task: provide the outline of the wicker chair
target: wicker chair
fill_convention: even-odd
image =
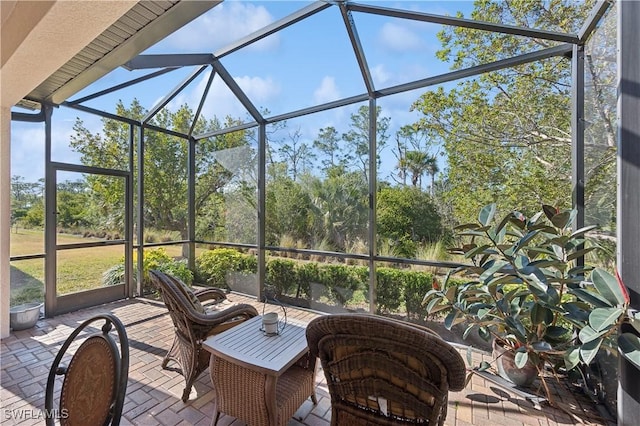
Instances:
[[[54,425],[57,416],[61,425],[119,425],[126,391],[129,365],[129,344],[124,326],[118,318],[111,314],[101,314],[88,319],[75,329],[63,344],[52,364],[46,386],[45,398],[46,426]],[[92,323],[105,321],[101,328],[101,332],[94,333],[87,337],[75,351],[67,366],[60,365],[64,355],[79,334]],[[54,410],[54,393],[56,393],[56,376],[64,376],[59,399],[59,408]],[[114,326],[118,336],[119,349],[110,332]]]
[[[455,349],[430,330],[407,323],[377,316],[361,314],[341,314],[318,317],[309,323],[306,333],[311,355],[319,356],[326,378],[332,405],[331,425],[372,425],[443,424],[446,416],[449,390],[458,391],[464,389],[466,371],[463,359]]]
[[[207,337],[221,332],[257,315],[257,311],[253,306],[246,304],[225,305],[227,295],[221,290],[212,288],[193,292],[181,281],[171,276],[155,270],[150,270],[149,274],[152,283],[159,291],[173,321],[175,332],[173,343],[162,363],[162,369],[177,371],[185,377],[185,387],[182,397],[183,403],[188,400],[194,382],[205,371],[209,364],[209,353],[202,349],[202,343]],[[207,308],[201,304],[207,301],[214,301]],[[172,361],[178,364],[177,368],[168,366]]]

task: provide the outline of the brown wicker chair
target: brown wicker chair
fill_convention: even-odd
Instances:
[[[167,370],[176,371],[184,376],[186,385],[182,397],[184,403],[188,400],[193,384],[209,365],[209,353],[202,349],[202,343],[207,337],[221,332],[257,315],[257,311],[253,306],[246,304],[225,305],[226,296],[223,290],[211,288],[193,292],[181,281],[171,276],[155,270],[150,270],[149,274],[152,283],[159,291],[168,309],[174,325],[175,333],[173,343],[162,363],[162,368]],[[213,304],[205,308],[201,302],[213,301]],[[171,361],[177,363],[178,368],[168,366]]]
[[[45,397],[46,426],[55,425],[57,417],[62,425],[119,425],[122,413],[127,384],[129,364],[129,343],[124,326],[118,318],[111,314],[99,314],[85,321],[73,331],[63,344],[53,362],[48,375]],[[77,336],[89,326],[104,320],[100,332],[96,332],[86,337],[81,345],[76,349],[67,366],[61,365],[62,359]],[[54,409],[54,395],[57,391],[56,376],[65,376],[59,396],[59,408]],[[114,327],[118,337],[119,348],[110,332]]]
[[[466,371],[463,359],[454,348],[431,331],[408,323],[377,316],[361,314],[340,314],[318,317],[310,322],[306,332],[311,355],[319,357],[325,374],[332,404],[332,425],[372,425],[443,424],[446,416],[449,390],[458,391],[464,389]]]

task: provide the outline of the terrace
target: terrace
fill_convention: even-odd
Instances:
[[[109,312],[118,316],[126,326],[131,350],[129,378],[122,420],[122,425],[210,425],[214,394],[208,373],[203,374],[196,383],[187,404],[180,400],[185,380],[177,373],[161,369],[160,364],[173,339],[173,326],[163,304],[153,299],[138,298],[133,300],[121,301],[41,320],[34,329],[15,332],[1,342],[2,372],[0,396],[2,401],[2,425],[21,425],[42,424],[43,418],[37,418],[44,405],[44,395],[48,370],[61,344],[71,331],[87,318],[94,314]],[[552,383],[554,393],[564,410],[547,406],[537,407],[529,400],[476,375],[462,392],[450,392],[446,425],[519,425],[523,426],[585,424],[613,424],[612,420],[604,417],[589,398],[566,383]],[[314,406],[308,399],[289,422],[289,426],[310,426],[329,425],[331,416],[330,399],[321,368],[317,377],[318,406]],[[307,322],[321,313],[305,310],[288,308],[288,316]],[[233,294],[228,297],[234,302],[254,304],[260,312],[263,305],[242,294]],[[218,424],[240,426],[244,423],[224,415]],[[473,354],[475,361],[491,355],[478,351]],[[268,305],[266,312],[277,312],[275,305]],[[466,349],[460,345],[459,350],[466,357]]]
[[[209,247],[233,248],[254,255],[256,270],[226,284],[259,299],[263,295],[272,255],[310,260],[318,258],[364,266],[367,277],[351,300],[349,289],[309,288],[312,308],[327,307],[325,292],[338,301],[333,311],[356,307],[370,312],[387,311],[392,304],[376,272],[390,266],[431,271],[439,280],[462,260],[419,254],[422,242],[391,233],[378,197],[389,187],[417,186],[445,214],[453,198],[438,198],[452,181],[464,182],[457,190],[477,194],[470,204],[480,209],[483,190],[491,190],[489,201],[509,200],[525,209],[547,197],[563,197],[549,201],[577,209],[573,230],[597,223],[602,228],[601,241],[614,241],[609,259],[580,257],[579,262],[615,265],[630,294],[630,308],[639,309],[640,245],[637,184],[640,180],[637,85],[640,80],[637,55],[627,55],[639,42],[635,28],[640,9],[634,2],[596,1],[572,33],[489,22],[345,1],[308,3],[299,9],[284,3],[289,13],[211,53],[154,54],[152,48],[160,39],[220,4],[216,2],[128,2],[98,10],[65,9],[64,2],[42,5],[44,11],[25,10],[11,2],[3,2],[2,196],[0,280],[2,316],[2,405],[39,408],[42,380],[20,376],[41,373],[56,351],[52,345],[37,360],[29,357],[40,340],[60,343],[59,329],[69,331],[77,319],[108,306],[127,319],[136,357],[152,352],[154,366],[169,341],[162,340],[162,349],[148,347],[145,332],[161,323],[167,335],[171,325],[160,307],[143,297],[149,293],[140,279],[146,258],[160,246],[195,270],[199,256]],[[282,34],[297,40],[311,40],[304,28],[330,16],[327,34],[343,34],[343,44],[319,43],[351,52],[352,72],[360,81],[332,98],[300,96],[293,81],[286,97],[306,100],[293,106],[260,105],[242,77],[237,57],[253,59],[250,70],[265,68],[267,59],[250,50]],[[470,36],[496,34],[542,48],[516,49],[517,54],[484,55],[440,74],[422,74],[389,83],[373,64],[376,42],[362,22],[388,29],[424,23]],[[471,86],[485,76],[511,77],[524,69],[534,72],[563,69],[562,81],[550,83],[550,99],[515,99],[530,109],[507,122],[522,125],[523,132],[494,125],[513,115],[496,90],[486,96],[480,120],[460,123],[450,139],[437,132],[450,131],[432,110],[439,90]],[[42,152],[29,153],[45,165],[37,201],[44,206],[42,231],[27,230],[21,235],[36,235],[32,250],[14,251],[16,237],[7,232],[13,224],[9,154],[9,115],[15,123],[37,123],[44,138]],[[522,424],[573,422],[565,414],[531,409],[528,404],[477,377],[465,391],[452,395],[447,425],[522,420]],[[413,173],[407,165],[410,134],[397,152],[381,151],[389,118],[379,112],[403,102],[401,118],[420,97],[418,121],[447,148],[449,172],[435,181],[437,167],[431,166],[431,186],[421,183],[427,169]],[[146,416],[165,409],[190,417],[185,423],[206,422],[212,394],[206,375],[199,380],[200,397],[181,407],[172,379],[157,370],[133,363],[128,402],[145,408],[127,421],[144,425]],[[316,155],[342,151],[351,162],[331,182],[332,171],[317,162],[307,170],[306,189],[321,187],[316,193],[286,192],[290,181],[303,188],[296,158],[301,141],[311,142],[315,136],[303,132],[315,119],[332,125],[314,129],[320,142],[334,142],[329,131],[339,115],[351,117],[351,125],[332,148],[317,149]],[[108,122],[119,150],[111,163],[108,155],[91,157],[93,146],[79,144],[83,159],[71,153],[71,142],[58,138],[65,113],[76,114],[87,123],[98,117]],[[41,297],[47,318],[31,331],[9,333],[8,302],[25,282]],[[67,234],[65,218],[74,217],[70,208],[84,203],[69,195],[87,194],[90,181],[94,223],[111,223],[109,231],[80,238]],[[639,404],[633,366],[621,359],[619,367],[618,423],[628,424]],[[60,25],[55,34],[74,34],[67,42],[42,47],[18,29],[24,16],[34,19],[34,26]],[[520,168],[509,159],[495,161],[474,133],[517,151],[531,155],[546,167]],[[555,390],[573,413],[596,423],[604,421],[564,385]],[[237,105],[247,115],[204,127],[200,121],[212,103],[237,111]],[[452,157],[473,145],[480,161],[455,170]],[[36,55],[52,61],[50,51],[61,51],[62,63],[31,66]],[[178,125],[177,100],[190,98],[188,119]],[[326,421],[327,411],[301,414],[303,424]],[[152,321],[137,316],[139,302],[158,310]],[[102,275],[122,260],[122,272],[107,286]],[[80,130],[75,141],[99,140],[102,131]],[[310,215],[295,223],[302,201],[323,199],[325,203],[304,205]],[[156,102],[134,112],[136,94],[143,94]],[[158,156],[166,146],[174,146],[173,164]],[[306,46],[296,53],[322,57],[320,49]],[[112,76],[130,69],[131,75],[113,83]],[[14,362],[35,362],[27,373]],[[116,109],[117,99],[124,88],[126,102]],[[548,182],[528,180],[542,175],[555,178]],[[77,34],[85,32],[85,44],[75,44]],[[274,61],[284,63],[298,63],[295,56]],[[396,154],[398,173],[387,161]],[[334,192],[337,182],[352,191]],[[190,91],[196,82],[201,93],[194,97]],[[488,180],[477,188],[470,178]],[[118,188],[113,192],[96,192],[94,188]],[[154,241],[154,232],[171,236]],[[82,178],[82,191],[73,185]],[[452,221],[465,223],[461,214]],[[160,192],[153,182],[163,182]],[[416,235],[413,228],[403,235]]]

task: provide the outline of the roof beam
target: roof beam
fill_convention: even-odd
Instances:
[[[372,95],[375,89],[374,84],[362,45],[358,35],[356,26],[350,11],[347,8],[344,2],[338,3],[353,49],[368,93]]]
[[[579,40],[578,35],[549,31],[532,29],[509,25],[505,25],[482,21],[477,21],[468,19],[444,16],[426,13],[409,11],[397,9],[354,3],[347,3],[348,10],[354,11],[412,20],[474,29],[515,35],[555,41],[566,43],[578,44]]]
[[[242,48],[247,46],[300,21],[331,6],[331,3],[324,1],[317,1],[287,16],[264,27],[246,36],[215,52],[216,58],[221,58]]]
[[[493,62],[455,71],[437,76],[431,77],[424,79],[383,89],[377,91],[378,97],[391,95],[435,85],[466,78],[486,73],[516,66],[552,57],[569,55],[572,53],[573,45],[568,43],[522,55]]]
[[[262,115],[226,69],[218,60],[214,60],[213,67],[236,97],[239,100],[256,122],[261,123],[265,121]]]
[[[155,54],[153,55],[139,55],[122,65],[128,71],[153,68],[176,67],[180,67],[211,64],[214,60],[213,55],[209,54]]]
[[[588,16],[585,21],[582,27],[578,32],[578,37],[580,41],[584,43],[589,38],[591,34],[596,28],[600,21],[611,5],[611,0],[600,0],[593,8]]]
[[[150,110],[147,114],[141,121],[145,124],[152,118],[178,94],[186,87],[199,75],[209,66],[204,64],[185,79]]]

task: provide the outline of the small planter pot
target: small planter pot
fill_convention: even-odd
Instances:
[[[500,376],[506,380],[508,380],[520,387],[528,387],[534,382],[538,374],[538,370],[535,365],[530,361],[527,362],[523,368],[517,367],[515,361],[515,355],[513,352],[506,349],[495,340],[493,342],[493,355],[496,360],[496,367]]]
[[[25,304],[14,306],[10,308],[10,327],[15,331],[31,328],[36,324],[40,316],[40,310],[42,306],[42,303],[28,303]]]

